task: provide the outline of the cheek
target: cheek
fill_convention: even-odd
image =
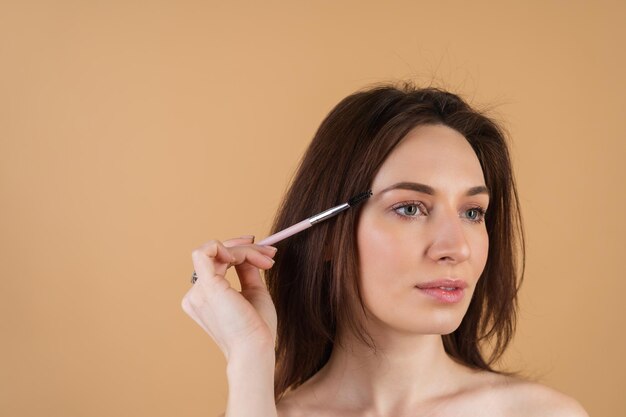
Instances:
[[[486,230],[483,231],[472,239],[472,263],[476,278],[477,280],[482,273],[486,265],[489,249],[489,238]]]
[[[360,278],[360,287],[364,299],[378,299],[386,294],[393,296],[395,287],[403,285],[404,281],[402,271],[412,270],[410,266],[405,264],[416,256],[411,256],[411,245],[402,244],[403,240],[399,235],[399,231],[395,230],[383,221],[376,221],[365,216],[360,223],[357,234],[357,241],[359,256]]]
[[[359,256],[360,270],[361,280],[366,279],[371,276],[376,274],[377,269],[388,263],[388,260],[394,258],[394,243],[392,237],[373,217],[363,214],[357,230],[357,244]]]
[[[397,256],[394,246],[394,240],[391,235],[370,222],[366,221],[362,223],[357,236],[357,242],[360,260],[362,268],[361,273],[366,275],[371,266],[381,265],[381,260],[388,260]]]

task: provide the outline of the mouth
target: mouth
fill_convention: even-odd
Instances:
[[[419,290],[423,294],[428,296],[444,304],[452,304],[460,302],[464,297],[465,289],[468,286],[466,282],[461,280],[453,280],[445,279],[419,284],[414,287]]]

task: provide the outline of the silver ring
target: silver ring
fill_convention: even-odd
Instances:
[[[194,271],[191,277],[191,283],[194,285],[198,278],[198,276],[195,270]]]

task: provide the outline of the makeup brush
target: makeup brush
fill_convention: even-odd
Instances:
[[[282,230],[258,242],[257,245],[272,245],[278,242],[304,230],[314,225],[330,218],[368,199],[372,195],[372,191],[368,190],[349,199],[346,203],[333,207]]]
[[[274,234],[269,236],[257,243],[259,245],[271,245],[276,243],[302,231],[312,226],[330,218],[368,199],[372,195],[372,191],[368,190],[349,199],[346,203],[333,207],[293,225]],[[196,272],[194,271],[190,282],[195,283],[198,277]]]

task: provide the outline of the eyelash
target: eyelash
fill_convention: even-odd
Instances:
[[[399,213],[399,210],[407,207],[416,206],[418,210],[422,213],[426,213],[428,211],[423,203],[419,201],[405,201],[407,202],[402,202],[395,205],[392,208],[395,214],[405,220],[413,220],[418,216],[403,214]],[[467,209],[466,211],[473,210],[478,212],[478,217],[475,219],[467,219],[471,222],[477,224],[484,222],[486,214],[486,210],[479,206],[475,206]]]

